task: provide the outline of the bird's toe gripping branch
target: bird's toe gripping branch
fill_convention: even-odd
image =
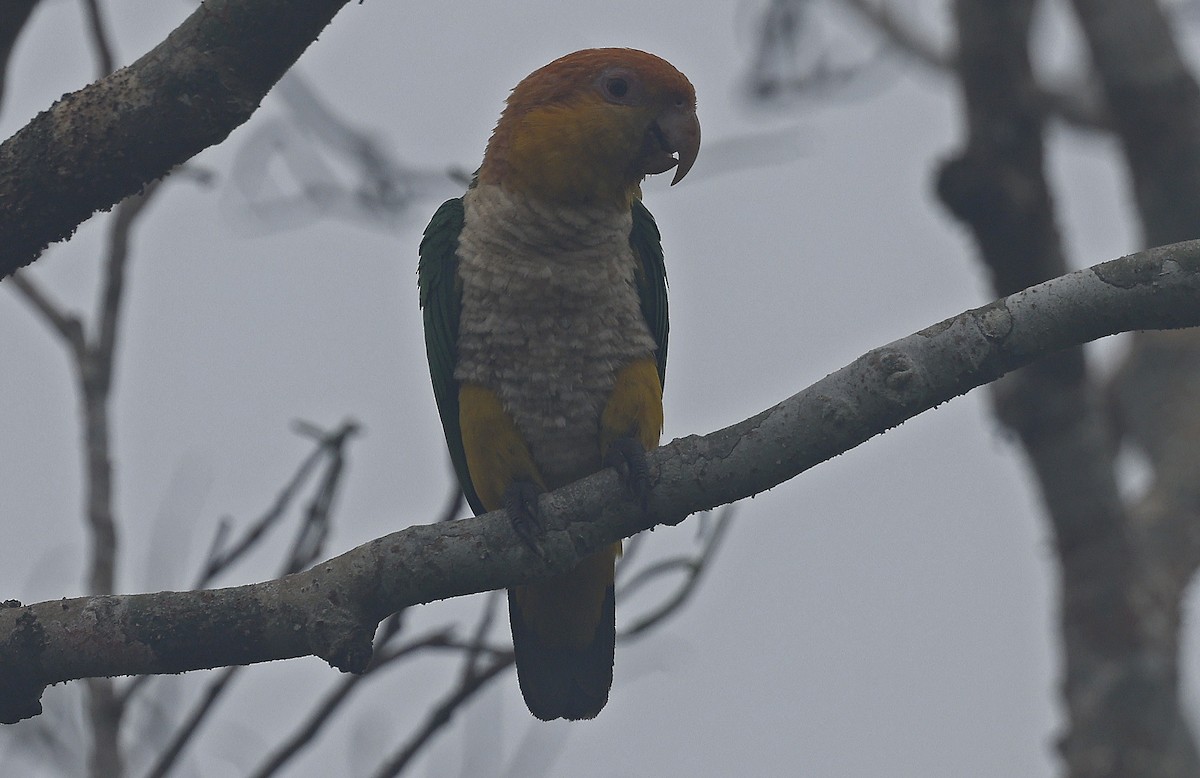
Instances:
[[[513,529],[520,539],[532,550],[540,556],[544,556],[544,550],[540,540],[543,530],[538,505],[538,498],[543,490],[531,480],[518,479],[511,482],[504,492],[504,507],[508,512]]]
[[[604,456],[604,466],[616,469],[630,494],[645,511],[648,507],[650,492],[650,475],[646,449],[640,441],[631,436],[623,436],[613,440]]]

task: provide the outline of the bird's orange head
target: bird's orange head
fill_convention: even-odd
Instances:
[[[528,75],[513,90],[489,142],[478,180],[549,201],[576,204],[609,204],[625,208],[638,194],[643,177],[676,169],[672,185],[682,179],[692,167],[700,146],[700,128],[696,113],[695,89],[684,75],[664,59],[634,49],[606,48],[578,51],[554,61]]]

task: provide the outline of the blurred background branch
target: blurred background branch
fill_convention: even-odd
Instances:
[[[3,107],[3,101],[9,63],[18,38],[38,5],[39,0],[6,0],[4,6],[4,12],[0,14],[0,107]]]
[[[67,344],[73,361],[81,407],[85,472],[85,518],[91,534],[91,558],[87,577],[89,593],[95,594],[115,593],[118,561],[118,520],[115,514],[113,459],[111,436],[110,396],[117,353],[117,339],[132,227],[159,187],[158,181],[141,193],[122,202],[116,209],[109,231],[108,251],[104,261],[104,284],[94,322],[86,327],[79,315],[64,312],[33,279],[20,272],[14,276],[13,287]],[[88,679],[89,712],[92,734],[91,773],[98,776],[121,775],[124,770],[119,747],[120,724],[125,708],[110,679]]]
[[[992,387],[997,416],[1019,438],[1039,486],[1056,542],[1062,590],[1060,617],[1065,656],[1063,693],[1069,720],[1059,745],[1069,776],[1200,775],[1195,739],[1180,693],[1180,631],[1184,592],[1200,564],[1199,447],[1200,334],[1188,330],[1176,333],[1140,332],[1109,383],[1087,364],[1083,349],[1073,349],[1003,378]],[[899,56],[960,85],[968,140],[937,172],[938,195],[949,210],[970,228],[998,296],[1062,274],[1068,269],[1044,167],[1046,119],[1058,119],[1075,128],[1112,133],[1121,146],[1146,245],[1159,245],[1200,234],[1196,202],[1200,201],[1200,92],[1174,38],[1195,31],[1196,3],[1161,3],[1144,0],[1074,0],[1069,5],[1091,55],[1075,72],[1052,83],[1039,78],[1034,41],[1063,35],[1041,30],[1056,2],[957,0],[950,4],[957,44],[945,46],[919,17],[930,8],[899,0],[841,0],[825,5],[825,27],[815,21],[817,1],[781,0],[766,3],[749,92],[760,100],[775,100],[782,91],[839,85],[819,64],[830,44],[828,9],[840,5]],[[1153,473],[1148,490],[1129,499],[1120,492],[1119,453],[1131,444],[1146,455]],[[805,55],[810,64],[803,77],[771,75],[802,72]]]

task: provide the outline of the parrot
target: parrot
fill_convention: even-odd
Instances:
[[[427,353],[435,398],[454,469],[467,503],[476,515],[505,507],[515,532],[529,545],[537,543],[537,496],[613,465],[644,505],[650,485],[645,457],[661,437],[668,327],[666,275],[659,228],[642,202],[641,185],[646,176],[674,170],[673,185],[692,169],[701,145],[694,87],[678,69],[653,54],[629,48],[597,48],[570,53],[532,72],[511,91],[465,195],[442,203],[426,228],[419,246],[418,283]],[[592,720],[607,703],[612,682],[615,647],[614,565],[622,546],[619,542],[587,558],[565,574],[507,590],[518,685],[529,711],[540,720]]]

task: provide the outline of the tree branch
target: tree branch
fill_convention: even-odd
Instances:
[[[147,185],[141,192],[122,201],[114,213],[108,236],[108,250],[105,265],[104,283],[98,308],[94,350],[102,372],[97,378],[106,391],[111,386],[112,374],[116,359],[117,336],[133,226],[160,186],[161,180]]]
[[[1200,121],[1200,89],[1174,39],[1170,25],[1158,2],[1139,0],[1071,0],[1113,116],[1113,128],[1123,147],[1146,243],[1156,245],[1195,237],[1200,231],[1200,219],[1193,199],[1200,190],[1200,138],[1195,131]]]
[[[263,97],[348,0],[207,0],[160,44],[132,64],[81,90],[65,96],[0,146],[0,279],[34,260],[49,243],[68,237],[91,213],[109,208],[205,148],[220,142],[255,111]]]
[[[457,687],[429,712],[423,724],[402,749],[389,759],[373,774],[374,778],[389,778],[400,774],[437,732],[450,722],[453,714],[464,702],[514,663],[514,657],[510,654],[492,660],[486,667],[463,678]]]
[[[199,702],[194,706],[181,725],[173,734],[167,746],[156,758],[151,768],[146,774],[146,778],[164,778],[176,764],[184,749],[198,730],[200,725],[212,710],[242,668],[238,666],[225,667],[219,675],[208,684]]]
[[[666,574],[678,571],[684,572],[684,580],[669,598],[626,628],[617,636],[620,641],[634,640],[642,636],[680,608],[695,592],[703,575],[714,558],[726,533],[733,515],[733,506],[725,506],[715,517],[699,552],[694,556],[685,556],[666,559],[643,569],[626,581],[618,592],[618,597],[623,598],[641,586]]]
[[[104,285],[90,340],[79,317],[63,312],[32,280],[19,273],[13,276],[12,284],[63,339],[72,354],[83,414],[83,443],[85,467],[85,513],[91,538],[87,588],[91,594],[110,594],[115,588],[118,528],[114,507],[109,397],[116,358],[117,334],[133,224],[158,188],[158,181],[119,204],[111,222],[107,255],[104,262]],[[118,740],[124,705],[108,678],[89,678],[87,707],[92,734],[89,773],[97,776],[118,775],[123,771]]]
[[[17,272],[12,275],[9,282],[51,329],[60,336],[71,351],[76,363],[82,363],[85,357],[86,345],[82,322],[77,315],[68,313],[52,300],[32,278],[23,273]]]
[[[88,21],[89,34],[91,38],[97,65],[97,78],[103,78],[109,75],[115,68],[115,59],[110,41],[106,31],[103,15],[100,9],[99,0],[82,0]]]
[[[301,466],[293,480],[289,482],[272,507],[245,539],[231,554],[220,557],[220,561],[230,564],[262,536],[262,532],[281,515],[318,458],[328,459],[328,464],[301,522],[290,550],[284,560],[280,575],[297,572],[317,560],[328,530],[333,499],[341,480],[348,440],[359,431],[356,423],[347,421],[336,431],[329,433],[305,422],[295,423],[300,432],[316,439],[319,445]],[[232,684],[240,667],[229,667],[208,684],[203,695],[173,734],[167,746],[158,756],[146,778],[160,778],[169,774],[203,723]],[[221,567],[213,567],[214,558],[210,557],[205,567],[204,585]],[[152,676],[138,676],[142,680]]]
[[[280,743],[276,749],[257,767],[249,774],[251,778],[265,778],[277,774],[279,770],[304,749],[313,744],[315,737],[363,681],[373,673],[386,666],[429,648],[460,648],[450,643],[450,630],[441,630],[396,648],[377,651],[369,667],[363,674],[346,676],[330,690],[314,708],[308,717],[294,733]]]
[[[1200,240],[1142,252],[1067,275],[947,320],[872,351],[773,408],[715,433],[679,439],[653,452],[649,460],[655,481],[647,512],[633,503],[614,472],[607,470],[540,498],[539,508],[545,528],[541,558],[519,541],[503,511],[453,522],[416,526],[379,538],[306,571],[259,584],[207,591],[87,597],[0,609],[0,722],[35,715],[41,690],[47,684],[86,677],[176,672],[317,654],[340,669],[361,673],[370,662],[372,637],[379,620],[406,606],[539,580],[566,571],[605,544],[660,524],[677,524],[688,515],[762,492],[916,415],[1054,351],[1121,331],[1200,325]]]
[[[1178,707],[1172,704],[1176,679],[1173,660],[1145,662],[1143,656],[1160,653],[1144,639],[1146,623],[1159,620],[1143,606],[1136,540],[1116,482],[1114,435],[1080,347],[1049,356],[993,385],[997,417],[1018,435],[1038,483],[1055,538],[1061,579],[1060,618],[1064,643],[1063,696],[1067,714],[1067,730],[1060,742],[1068,773],[1073,776],[1121,775],[1171,751],[1166,740],[1180,731]],[[1035,2],[1027,0],[999,4],[986,0],[957,0],[955,10],[961,53],[958,70],[968,127],[967,147],[941,168],[938,191],[947,207],[971,228],[999,295],[1064,272],[1067,265],[1055,222],[1054,206],[1044,172],[1043,121],[1027,47]],[[1129,688],[1143,690],[1130,700]]]
[[[1200,565],[1200,535],[1196,530],[1200,506],[1200,418],[1196,387],[1200,368],[1200,331],[1136,333],[1128,356],[1110,386],[1111,411],[1125,440],[1140,447],[1153,467],[1151,487],[1131,508],[1125,531],[1135,553],[1136,588],[1127,595],[1137,603],[1137,622],[1125,626],[1126,642],[1121,653],[1093,653],[1105,663],[1122,662],[1126,670],[1118,676],[1108,673],[1078,696],[1083,704],[1099,709],[1099,722],[1108,725],[1083,738],[1073,730],[1061,746],[1074,776],[1117,776],[1135,773],[1183,778],[1200,774],[1200,755],[1181,682],[1180,648],[1186,590]],[[1113,131],[1121,143],[1145,243],[1156,244],[1200,234],[1200,214],[1194,205],[1200,196],[1200,90],[1160,3],[1141,0],[1073,0],[1072,4],[1113,118]]]
[[[842,0],[843,5],[855,12],[884,39],[908,56],[931,70],[944,73],[954,69],[956,61],[955,52],[938,46],[931,38],[928,31],[920,31],[893,8],[888,0]]]
[[[959,66],[959,56],[956,51],[939,48],[927,32],[922,32],[897,9],[893,0],[840,0],[841,4],[858,15],[863,23],[905,56],[936,75],[953,75]],[[1032,84],[1029,96],[1042,114],[1055,117],[1074,127],[1087,130],[1109,129],[1112,121],[1104,104],[1088,79],[1080,77],[1074,83]]]
[[[40,0],[6,0],[3,14],[0,14],[0,102],[2,104],[5,90],[8,63],[17,40]]]

